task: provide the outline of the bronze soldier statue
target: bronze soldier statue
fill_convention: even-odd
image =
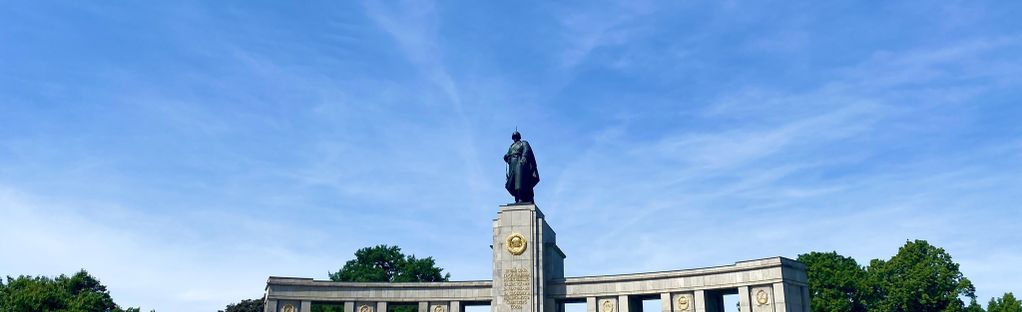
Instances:
[[[514,196],[516,204],[523,204],[534,203],[534,197],[533,188],[539,181],[538,171],[534,155],[530,145],[527,141],[521,139],[521,134],[516,130],[512,135],[513,142],[504,156],[504,160],[507,164],[506,182],[505,187],[512,196]]]

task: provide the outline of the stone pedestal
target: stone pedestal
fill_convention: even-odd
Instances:
[[[493,312],[557,312],[557,305],[544,295],[547,282],[553,279],[563,279],[563,261],[565,256],[556,245],[556,235],[544,219],[543,213],[533,204],[501,206],[497,217],[493,222],[493,298],[491,306]]]

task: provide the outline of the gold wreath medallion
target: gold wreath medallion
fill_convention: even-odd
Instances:
[[[756,296],[756,300],[758,305],[764,305],[768,303],[769,301],[769,297],[766,291],[765,291],[761,289],[757,291]]]
[[[676,304],[676,309],[680,311],[688,311],[690,307],[690,301],[688,297],[683,295],[678,297]]]
[[[520,255],[524,253],[527,247],[527,239],[521,234],[517,233],[513,233],[506,238],[506,247],[509,252],[513,255]]]
[[[611,300],[604,300],[602,303],[602,310],[599,312],[614,312],[615,309],[614,304]]]
[[[367,304],[362,304],[361,306],[360,304],[358,311],[361,312],[372,312],[372,310],[373,310],[371,306]]]
[[[286,304],[282,307],[281,311],[284,312],[295,312],[297,311],[295,306],[292,304]]]
[[[433,312],[446,312],[446,307],[443,305],[438,305],[434,307]]]

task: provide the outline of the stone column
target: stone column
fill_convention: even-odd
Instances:
[[[807,312],[811,310],[809,299],[809,295],[807,286],[802,286],[781,282],[773,283],[773,298],[776,309],[774,311],[785,312]]]
[[[671,294],[669,293],[661,293],[660,297],[661,305],[661,312],[672,312],[672,301]]]
[[[348,302],[344,302],[344,312],[354,312],[354,309],[355,303],[350,301],[346,301]]]
[[[617,310],[621,312],[630,312],[631,304],[630,304],[628,295],[619,295],[617,304],[618,308]]]
[[[428,312],[429,310],[429,302],[419,302],[418,305],[418,312]]]
[[[586,311],[589,312],[598,312],[597,303],[597,298],[595,297],[587,297],[586,300]]]
[[[794,310],[790,310],[787,304],[786,295],[786,288],[783,282],[773,283],[773,294],[772,294],[775,311],[787,312]]]
[[[388,307],[387,308],[388,303],[384,301],[382,301],[376,303],[376,308],[375,312],[386,312]]]
[[[811,311],[811,307],[810,303],[809,292],[808,286],[802,286],[800,287],[799,287],[801,292],[802,310],[803,311],[807,312]]]
[[[751,306],[752,307],[750,294],[749,287],[745,286],[740,286],[742,287],[738,287],[739,307],[740,311],[745,312],[752,312]]]
[[[267,312],[277,312],[277,306],[278,304],[276,299],[267,299],[264,306],[264,311]]]
[[[707,304],[704,290],[696,290],[693,295],[694,299],[695,312],[707,312]]]
[[[300,306],[300,312],[311,312],[311,301],[301,301]]]

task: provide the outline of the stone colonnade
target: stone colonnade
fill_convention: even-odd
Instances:
[[[707,290],[698,290],[686,292],[670,293],[662,293],[658,295],[626,295],[591,297],[585,298],[586,312],[656,312],[642,309],[642,301],[649,299],[660,299],[660,312],[711,312],[724,311],[723,300],[723,295],[732,294],[736,291],[739,296],[740,311],[766,312],[797,311],[808,311],[808,289],[804,286],[783,285],[785,283],[779,283],[774,285],[755,287],[742,286],[735,289]],[[799,301],[795,302],[785,302],[783,294],[777,294],[775,289],[783,289],[778,292],[783,292],[785,288],[792,288],[799,293],[794,296]],[[761,290],[765,292],[760,295],[755,295]],[[562,302],[573,302],[573,300],[567,300]],[[771,298],[779,298],[776,302]]]
[[[642,300],[659,299],[661,304],[660,312],[724,312],[723,295],[738,295],[740,312],[810,312],[806,272],[803,264],[787,258],[777,257],[737,262],[731,265],[671,271],[599,276],[564,277],[564,254],[556,244],[556,234],[547,223],[543,214],[535,205],[504,205],[493,222],[493,280],[422,283],[351,283],[314,280],[309,278],[269,277],[266,288],[265,312],[311,312],[312,302],[327,302],[344,305],[344,312],[387,312],[388,305],[415,305],[419,312],[464,312],[464,306],[490,304],[492,312],[564,312],[564,303],[586,303],[586,312],[656,312],[642,310]]]
[[[311,312],[312,300],[267,300],[266,304],[265,311],[280,311]],[[440,302],[435,301],[431,302],[419,302],[417,312],[463,312],[464,310],[460,301],[448,301]],[[343,301],[344,312],[366,312],[387,311],[389,302]]]
[[[546,297],[549,310],[563,312],[563,304],[586,302],[586,312],[655,312],[641,310],[642,300],[659,298],[661,305],[660,312],[712,312],[723,311],[723,295],[737,294],[741,311],[770,312],[809,311],[809,298],[804,266],[796,261],[780,257],[738,262],[732,265],[673,271],[602,276],[572,277],[550,281],[546,285]],[[437,283],[349,283],[313,280],[308,278],[269,277],[267,284],[266,312],[292,312],[285,309],[293,307],[295,312],[309,312],[312,302],[344,303],[344,312],[386,312],[388,304],[418,305],[418,312],[464,312],[464,307],[474,305],[491,305],[495,292],[490,281],[464,281]],[[512,312],[501,307],[491,306],[494,312]]]
[[[706,312],[723,311],[723,295],[738,295],[740,311],[765,312],[809,311],[809,296],[804,265],[796,261],[781,257],[737,262],[732,265],[674,271],[587,277],[571,277],[563,279],[563,284],[556,281],[548,284],[549,296],[561,302],[587,302],[587,312],[635,312],[642,300],[659,298],[662,312]]]

